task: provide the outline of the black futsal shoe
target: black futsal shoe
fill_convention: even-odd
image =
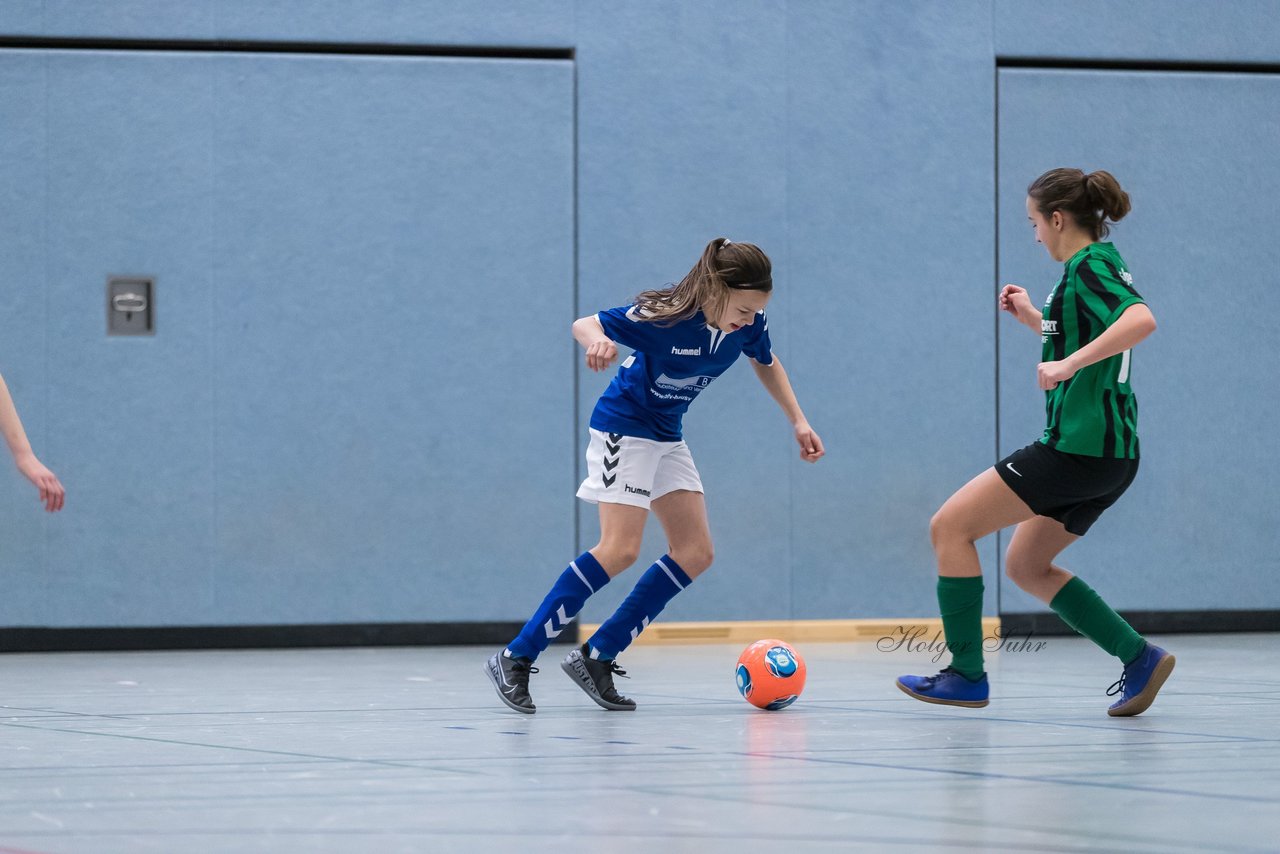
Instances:
[[[503,702],[514,711],[532,715],[537,710],[528,691],[529,674],[539,672],[530,659],[512,657],[505,651],[492,655],[485,664],[485,671]]]
[[[613,679],[614,675],[626,678],[626,673],[617,664],[615,660],[591,659],[588,645],[584,644],[582,648],[571,651],[561,664],[561,667],[579,687],[599,705],[608,710],[635,710],[636,705],[634,701],[619,694],[614,686]]]

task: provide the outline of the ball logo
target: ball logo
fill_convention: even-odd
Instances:
[[[795,673],[797,668],[794,660],[787,649],[780,647],[774,647],[769,649],[765,656],[766,664],[771,674],[781,678],[790,677]]]
[[[775,639],[768,639],[755,642],[748,646],[740,656],[735,669],[735,677],[738,690],[747,701],[758,708],[773,711],[788,707],[796,701],[804,689],[806,676],[806,667],[803,659],[791,644]]]
[[[798,695],[792,695],[777,699],[765,706],[764,709],[768,711],[776,711],[785,708],[793,703],[798,699]]]

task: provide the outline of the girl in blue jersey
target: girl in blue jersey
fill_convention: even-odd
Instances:
[[[586,365],[593,371],[607,370],[618,357],[618,343],[634,349],[598,402],[591,417],[586,476],[577,497],[600,506],[600,543],[572,561],[514,641],[486,662],[486,671],[506,706],[523,713],[536,712],[527,687],[534,661],[581,609],[587,598],[636,561],[650,508],[664,527],[670,550],[650,566],[625,601],[581,648],[573,650],[560,666],[596,703],[608,710],[634,710],[636,703],[615,691],[613,675],[624,675],[615,658],[656,618],[670,600],[710,566],[713,552],[701,480],[681,433],[682,416],[692,401],[745,352],[759,379],[792,423],[802,459],[813,463],[824,455],[823,444],[806,420],[779,359],[772,353],[764,309],[772,292],[771,261],[757,246],[718,238],[707,245],[700,260],[677,286],[641,293],[632,304],[575,320],[572,333],[585,350]]]

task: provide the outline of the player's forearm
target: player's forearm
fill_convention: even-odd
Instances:
[[[1118,319],[1100,336],[1065,359],[1075,371],[1129,350],[1146,338],[1156,329],[1156,322],[1148,307],[1144,304],[1138,303],[1126,309]]]
[[[778,404],[792,425],[807,421],[801,408],[781,362],[775,354],[771,365],[765,366],[753,361],[752,366],[762,384],[771,396]]]
[[[0,430],[14,458],[18,459],[25,455],[32,455],[33,453],[7,386],[0,376]]]
[[[572,326],[572,334],[576,341],[585,349],[590,347],[594,342],[610,340],[604,331],[597,315],[588,315],[575,321]]]

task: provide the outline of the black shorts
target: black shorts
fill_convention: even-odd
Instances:
[[[1139,459],[1104,458],[1070,454],[1052,449],[1040,442],[1036,442],[1013,453],[996,464],[996,470],[1007,485],[1038,515],[1046,516],[1062,522],[1068,532],[1082,536],[1107,508],[1114,504],[1133,482],[1139,467]]]

